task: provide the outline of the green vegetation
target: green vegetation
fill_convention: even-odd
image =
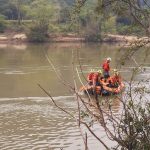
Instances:
[[[52,7],[49,5],[47,5],[47,1],[45,0],[46,1],[40,0],[33,2],[29,11],[29,14],[34,21],[33,22],[31,26],[30,28],[29,26],[29,30],[27,34],[27,35],[30,41],[35,42],[42,42],[47,41],[48,36],[49,38],[48,34],[50,19],[51,18],[53,17],[54,11],[53,7]]]
[[[6,28],[6,22],[4,18],[5,17],[1,15],[0,18],[0,33],[3,33]]]
[[[5,20],[7,20],[7,26],[3,23],[2,19],[0,20],[1,24],[1,32],[5,30],[10,29],[8,30],[27,32],[30,41],[36,41],[41,42],[47,40],[48,35],[52,33],[64,33],[62,34],[71,33],[77,33],[82,36],[83,36],[89,41],[100,41],[104,34],[111,33],[113,34],[132,35],[140,35],[149,33],[150,26],[147,18],[150,18],[149,4],[147,0],[143,1],[139,0],[132,2],[129,8],[130,0],[124,1],[117,1],[109,0],[111,1],[103,0],[67,0],[31,0],[0,0],[0,15],[4,16]]]
[[[145,36],[150,36],[150,2],[147,0],[88,0],[16,0],[0,0],[0,32],[7,30],[19,32],[26,32],[28,37],[29,41],[34,42],[45,42],[50,39],[51,33],[77,33],[82,36],[88,41],[100,41],[103,37],[103,35],[109,33],[113,34],[132,35]],[[145,106],[142,106],[143,102],[138,105],[134,102],[138,96],[143,97],[139,99],[141,103],[144,96],[144,91],[139,91],[140,89],[136,89],[137,91],[133,91],[133,79],[128,83],[129,87],[127,92],[126,99],[121,100],[123,109],[122,115],[120,120],[114,116],[110,104],[107,112],[103,112],[98,102],[97,108],[100,110],[99,114],[103,122],[100,122],[101,128],[102,126],[108,136],[112,141],[116,141],[119,145],[113,149],[132,150],[137,150],[141,149],[146,150],[150,149],[149,141],[150,137],[149,130],[150,132],[149,123],[150,104],[145,102]],[[149,43],[149,39],[141,41],[135,42],[127,52],[127,57],[124,53],[124,56],[118,64],[125,64],[124,60],[128,60],[127,58],[133,59],[132,56],[136,53],[138,49],[145,45]],[[89,129],[91,128],[86,122],[82,122],[79,115],[79,124],[82,123]],[[138,69],[142,70],[142,69],[140,64],[137,70],[133,70],[133,77]],[[110,129],[107,125],[110,124],[113,128],[114,134]],[[107,115],[109,121],[107,124],[107,119],[103,118],[104,114]],[[147,79],[141,83],[149,81],[149,79]],[[73,87],[71,90],[77,90]],[[140,82],[137,84],[140,85]],[[75,91],[75,95],[77,92]],[[106,145],[106,149],[108,149]],[[80,109],[79,112],[80,115]]]

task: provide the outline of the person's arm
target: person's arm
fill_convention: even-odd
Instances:
[[[92,81],[93,83],[94,88],[96,86],[96,82],[94,78]]]
[[[120,85],[122,81],[122,79],[119,75],[119,80],[118,81]]]
[[[91,82],[92,81],[90,77],[91,75],[92,74],[88,74],[87,79],[88,82]]]
[[[92,80],[94,88],[96,85],[97,75],[95,73],[93,76],[93,80]]]

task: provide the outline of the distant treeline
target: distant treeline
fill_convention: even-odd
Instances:
[[[123,2],[119,1],[121,4],[107,5],[108,1],[106,0],[101,1],[99,0],[56,0],[0,0],[0,32],[4,32],[6,30],[20,31],[27,32],[30,38],[34,35],[34,40],[41,39],[37,41],[42,41],[46,39],[49,35],[49,33],[66,33],[70,32],[79,34],[86,37],[86,39],[90,41],[92,40],[96,41],[102,38],[103,33],[128,34],[143,34],[144,30],[129,12],[128,6],[124,5]],[[147,7],[143,0],[138,0],[139,7],[147,11]],[[45,37],[43,40],[43,32]]]

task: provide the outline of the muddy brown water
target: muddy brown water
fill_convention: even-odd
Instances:
[[[38,86],[37,84],[41,84],[46,90],[50,91],[57,103],[62,107],[72,112],[76,112],[77,105],[73,95],[68,91],[67,87],[63,86],[57,77],[53,69],[45,57],[46,52],[58,71],[65,80],[73,85],[73,75],[72,68],[73,56],[74,58],[75,68],[79,69],[79,73],[84,82],[80,69],[78,57],[82,66],[83,72],[85,75],[92,69],[98,69],[103,61],[104,58],[108,57],[112,57],[111,67],[114,68],[118,65],[118,61],[127,49],[123,48],[120,49],[118,45],[100,44],[59,43],[58,44],[34,45],[0,45],[0,123],[0,150],[39,150],[56,149],[64,148],[64,150],[82,150],[84,146],[79,130],[75,121],[67,115],[56,108],[49,99]],[[136,62],[143,65],[145,69],[137,76],[135,80],[139,80],[150,77],[150,52],[149,48],[144,48],[136,54],[133,59],[129,59],[126,63],[119,71],[125,80],[130,80],[130,73],[133,67],[137,65]],[[107,145],[112,146],[115,144],[108,140],[105,135],[103,129],[96,124],[94,124],[93,129],[96,134],[104,140],[106,141]],[[104,149],[102,145],[97,142],[89,133],[88,139],[89,147],[90,148],[95,150]],[[117,114],[120,109],[119,101],[115,100],[113,102],[113,111]],[[79,88],[81,85],[76,75],[77,84]],[[79,53],[77,54],[78,49]]]

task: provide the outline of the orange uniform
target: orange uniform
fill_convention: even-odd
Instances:
[[[112,85],[121,84],[121,77],[119,75],[115,75],[111,77],[110,77],[109,81],[110,81]]]
[[[111,61],[107,60],[103,63],[102,67],[103,69],[104,78],[106,79],[110,77],[109,73],[110,69],[109,62]]]
[[[102,67],[105,72],[109,72],[110,70],[109,62],[107,60],[103,63]]]
[[[88,82],[91,82],[93,77],[94,72],[90,72],[92,73],[88,74],[87,78]]]
[[[99,82],[99,73],[95,72],[97,73],[94,73],[92,77],[92,81],[94,86]]]
[[[97,72],[92,72],[94,73],[90,73],[87,77],[87,79],[89,83],[94,85],[94,86],[98,84],[99,82],[99,73]]]

